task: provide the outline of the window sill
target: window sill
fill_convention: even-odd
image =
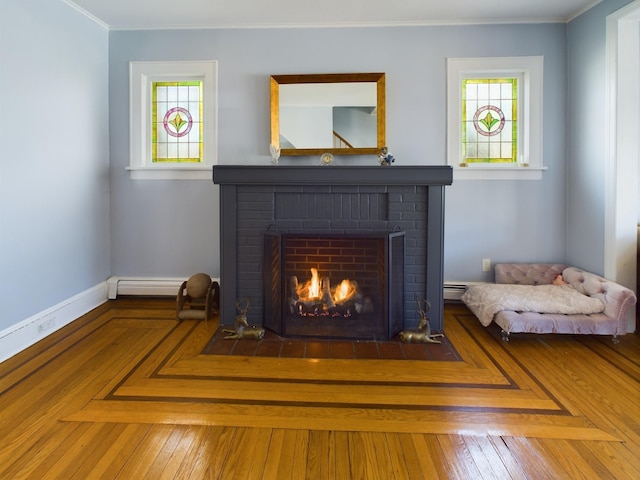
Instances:
[[[130,178],[133,180],[212,180],[212,165],[191,167],[179,166],[168,166],[138,167],[126,167],[126,170],[130,172]]]
[[[457,180],[540,180],[542,177],[542,172],[547,170],[547,167],[509,167],[471,166],[469,167],[454,167],[453,172],[454,181]]]

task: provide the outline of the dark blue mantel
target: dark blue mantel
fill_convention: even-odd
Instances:
[[[436,186],[452,185],[452,167],[446,166],[288,166],[214,165],[213,170],[213,183],[223,185],[227,184],[262,185],[412,185]]]
[[[236,301],[243,297],[250,297],[251,304],[248,316],[251,323],[262,325],[262,266],[263,244],[260,240],[269,228],[296,229],[302,223],[307,223],[323,232],[350,224],[350,231],[361,225],[368,230],[390,230],[399,223],[408,232],[409,252],[415,252],[415,258],[410,253],[406,259],[409,273],[412,267],[420,270],[405,283],[405,328],[415,327],[417,320],[413,295],[425,296],[431,304],[429,315],[433,331],[443,331],[444,187],[452,184],[452,169],[448,166],[295,166],[215,165],[213,169],[213,183],[220,185],[221,304],[220,308],[221,324],[232,325],[236,315]],[[300,222],[282,221],[277,218],[275,197],[295,194],[336,197],[332,203],[340,203],[340,195],[385,195],[389,218],[382,220],[345,219],[305,218]],[[420,217],[417,221],[405,220]]]

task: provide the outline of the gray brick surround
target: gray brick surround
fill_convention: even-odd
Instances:
[[[404,290],[405,295],[404,326],[411,327],[418,323],[414,298],[425,297],[433,304],[429,316],[433,330],[442,330],[443,278],[444,185],[451,185],[452,173],[450,167],[411,167],[239,166],[213,166],[213,182],[220,185],[221,228],[221,321],[226,325],[232,324],[236,315],[235,303],[238,298],[250,297],[251,305],[248,315],[251,324],[263,325],[263,294],[262,279],[264,236],[267,231],[286,233],[343,234],[384,233],[399,229],[406,233]]]

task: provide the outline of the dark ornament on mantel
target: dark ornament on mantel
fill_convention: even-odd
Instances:
[[[379,162],[381,166],[390,166],[393,162],[394,164],[395,160],[394,156],[390,153],[389,152],[387,147],[383,147],[380,152],[378,156]]]
[[[445,336],[442,334],[431,334],[431,330],[429,320],[426,315],[431,305],[425,298],[420,300],[416,300],[417,306],[417,310],[420,316],[417,330],[414,329],[404,330],[399,333],[400,340],[404,343],[442,343],[434,338],[443,337]]]
[[[223,339],[241,339],[262,340],[264,336],[265,332],[264,328],[255,326],[250,326],[248,323],[246,314],[249,307],[249,299],[241,299],[236,302],[236,307],[240,313],[236,316],[235,325],[235,330],[227,329],[223,329],[223,333],[228,333]]]

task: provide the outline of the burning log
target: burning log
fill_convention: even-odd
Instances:
[[[289,300],[289,304],[291,313],[296,313],[297,309],[298,299],[299,301],[298,290],[298,280],[296,276],[292,276],[289,281],[289,293],[290,295]]]
[[[327,277],[325,277],[322,282],[322,302],[326,307],[328,309],[335,307],[335,303],[331,294],[330,279]]]
[[[355,314],[370,313],[374,312],[373,303],[369,297],[364,297],[360,290],[356,281],[344,280],[332,291],[330,277],[324,277],[320,283],[317,269],[311,268],[312,279],[304,285],[299,284],[297,276],[291,276],[289,280],[289,304],[291,313],[302,316],[315,316],[350,317]]]
[[[301,297],[300,293],[304,292],[304,287],[301,287],[296,276],[292,276],[289,281],[290,291],[289,304],[291,313],[298,314],[310,314],[322,309],[322,303],[320,299],[316,297],[311,298],[305,297]]]
[[[360,297],[355,303],[356,312],[359,314],[374,313],[374,308],[373,303],[369,297],[363,297],[365,298]]]
[[[291,298],[295,299],[296,300],[299,298],[298,293],[299,285],[297,276],[292,276],[290,279],[290,292]]]

